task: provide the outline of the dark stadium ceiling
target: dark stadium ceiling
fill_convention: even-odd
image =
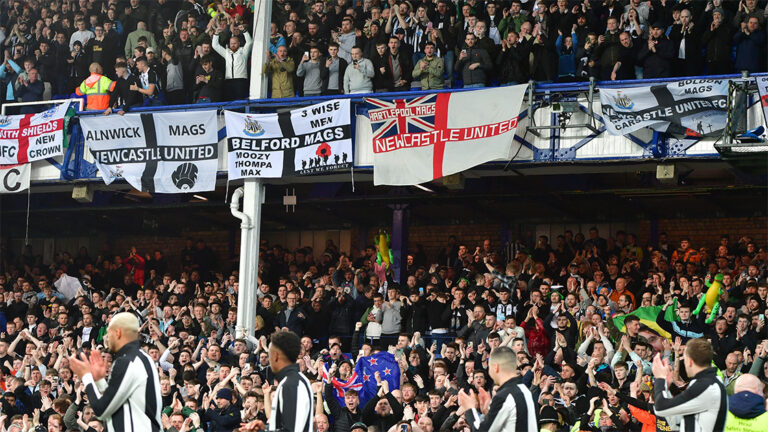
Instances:
[[[391,206],[408,204],[411,224],[455,224],[533,222],[537,223],[609,221],[628,221],[657,218],[768,215],[768,186],[765,176],[751,176],[737,172],[722,163],[690,163],[677,165],[678,177],[670,183],[661,182],[655,178],[655,166],[636,165],[635,169],[612,172],[594,173],[596,167],[587,168],[592,174],[554,173],[547,175],[529,175],[523,170],[500,173],[496,176],[468,176],[450,186],[435,181],[422,187],[373,187],[369,175],[357,173],[353,192],[349,174],[339,176],[338,182],[268,185],[262,225],[264,230],[341,228],[357,226],[391,225]],[[34,186],[31,198],[30,226],[39,233],[47,231],[54,235],[106,232],[181,234],[185,231],[237,229],[239,222],[230,214],[229,205],[224,202],[226,188],[223,180],[216,191],[194,195],[152,195],[133,191],[128,187],[108,188],[96,183],[93,203],[80,204],[71,198],[71,186]],[[0,212],[3,233],[25,226],[27,194],[0,197]],[[283,206],[283,195],[295,192],[298,204],[294,209]],[[572,166],[569,172],[584,170],[585,166]],[[238,185],[233,182],[228,189],[230,194]]]

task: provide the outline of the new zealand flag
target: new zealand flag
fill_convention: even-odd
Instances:
[[[355,369],[355,373],[362,381],[362,388],[359,390],[360,406],[364,406],[367,402],[375,396],[377,392],[375,373],[379,372],[382,380],[388,381],[390,391],[399,388],[400,382],[400,368],[392,353],[386,352],[380,352],[370,356],[360,358],[357,363]]]

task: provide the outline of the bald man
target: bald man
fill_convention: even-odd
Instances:
[[[517,367],[517,360],[516,353],[508,347],[499,347],[493,351],[489,360],[488,371],[495,384],[499,386],[497,393],[491,398],[490,394],[480,387],[476,399],[474,391],[470,390],[468,395],[463,389],[459,393],[459,402],[460,408],[456,414],[466,413],[465,418],[472,432],[523,431],[535,432],[539,430],[536,415],[536,410],[531,392],[523,382]]]
[[[424,432],[434,432],[434,426],[431,418],[427,416],[424,416],[419,418],[418,425]]]
[[[106,365],[99,350],[92,350],[89,358],[82,352],[79,357],[70,357],[70,368],[84,383],[89,402],[97,417],[104,422],[108,431],[121,432],[148,432],[161,430],[161,419],[162,399],[157,369],[149,356],[139,348],[139,322],[136,315],[126,312],[115,314],[109,321],[105,345],[114,355],[108,382],[106,378]]]
[[[734,387],[734,394],[729,397],[729,410],[726,421],[724,431],[727,432],[759,432],[768,431],[768,413],[766,413],[764,393],[764,384],[756,375],[746,374],[737,377]]]
[[[316,426],[316,432],[329,432],[330,428],[329,420],[325,414],[320,413],[316,413],[314,419]]]
[[[735,393],[735,384],[737,380],[742,374],[740,368],[741,364],[738,355],[735,353],[731,353],[727,355],[725,362],[726,368],[721,371],[723,383],[726,387],[727,393],[729,397]]]

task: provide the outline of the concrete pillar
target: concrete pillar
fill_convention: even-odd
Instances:
[[[392,268],[394,275],[394,280],[404,286],[407,276],[407,265],[408,241],[408,228],[409,210],[407,204],[397,204],[390,207],[393,209],[393,218],[390,249],[391,247],[393,261]]]

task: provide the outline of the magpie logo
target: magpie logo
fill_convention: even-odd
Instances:
[[[192,189],[196,182],[198,174],[198,169],[196,165],[192,163],[183,163],[176,168],[172,174],[171,178],[175,186],[180,190],[184,191]]]

